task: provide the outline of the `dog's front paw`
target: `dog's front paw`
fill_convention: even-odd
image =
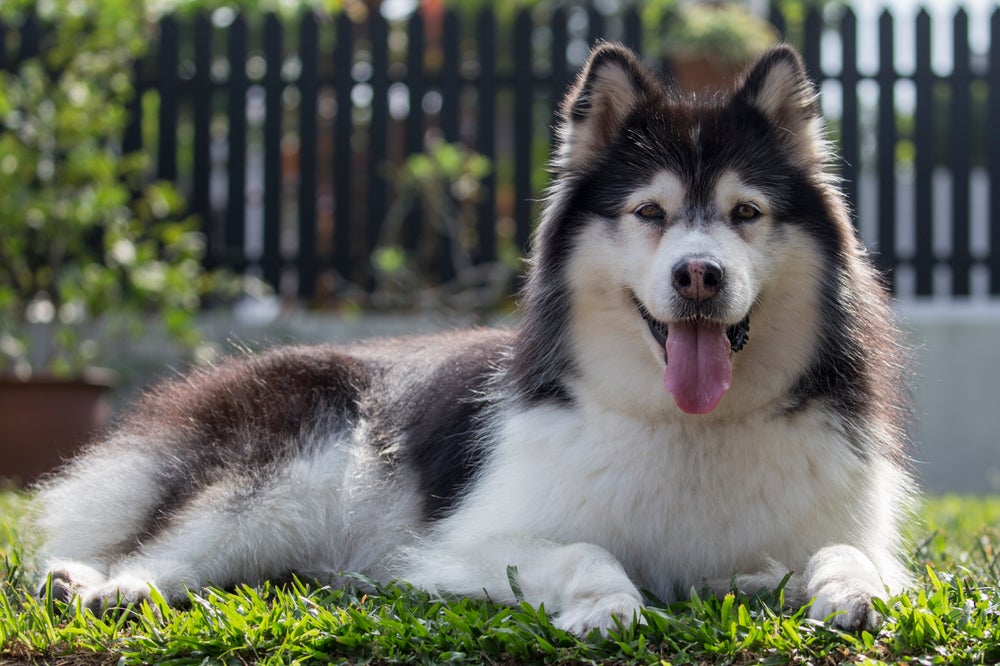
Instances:
[[[627,593],[617,593],[601,597],[580,599],[564,609],[554,620],[554,624],[559,628],[583,637],[596,628],[603,637],[619,624],[627,626],[636,621],[642,622],[641,612],[642,606],[641,600]]]
[[[836,627],[850,631],[873,631],[881,625],[882,619],[872,606],[872,599],[882,593],[884,589],[875,566],[867,556],[853,546],[837,545],[824,548],[811,558],[806,570],[806,596],[813,599],[808,616],[818,620],[828,620]]]
[[[130,607],[134,607],[151,600],[152,583],[141,578],[129,576],[118,576],[96,587],[89,589],[80,595],[81,607],[88,609],[96,616],[111,615],[123,612]]]
[[[876,595],[869,591],[845,582],[830,582],[823,586],[813,595],[814,599],[808,614],[811,619],[828,620],[835,626],[848,632],[875,631],[882,623],[882,618],[872,606],[872,599]]]
[[[83,563],[70,561],[59,561],[50,564],[48,571],[39,584],[37,591],[37,598],[44,599],[49,591],[53,599],[67,603],[87,590],[105,583],[106,576],[96,569]]]

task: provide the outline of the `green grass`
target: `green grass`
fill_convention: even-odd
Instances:
[[[607,639],[579,640],[553,627],[543,612],[526,606],[511,608],[466,599],[442,602],[404,587],[379,588],[375,593],[335,590],[299,582],[225,592],[210,590],[192,596],[189,608],[178,610],[158,602],[113,621],[32,599],[25,545],[16,525],[27,503],[22,495],[0,492],[0,664],[30,661],[66,664],[164,662],[172,664],[334,662],[367,663],[490,663],[782,664],[893,663],[996,663],[1000,655],[1000,498],[942,498],[929,500],[922,513],[923,523],[915,528],[914,568],[920,583],[913,591],[879,605],[887,620],[877,635],[844,633],[805,618],[802,610],[780,610],[778,599],[749,599],[740,595],[691,600],[646,611],[647,625],[622,629]]]

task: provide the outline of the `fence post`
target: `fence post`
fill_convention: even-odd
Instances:
[[[424,32],[424,19],[418,10],[410,17],[408,25],[408,43],[406,67],[406,83],[408,90],[408,101],[409,107],[406,125],[405,151],[407,155],[417,154],[423,152],[424,118],[422,104],[426,89],[426,85],[424,61],[425,45]]]
[[[369,13],[369,32],[372,60],[372,78],[371,121],[369,127],[368,162],[368,196],[367,219],[363,222],[367,230],[365,248],[359,267],[364,273],[364,283],[369,289],[372,284],[370,257],[378,242],[387,210],[388,126],[389,119],[387,98],[388,86],[388,22],[377,9]]]
[[[40,52],[40,43],[41,37],[38,22],[34,16],[28,16],[20,28],[20,36],[21,40],[17,58],[19,62],[39,56]]]
[[[599,12],[594,3],[588,3],[587,11],[588,23],[588,47],[593,48],[597,41],[605,37],[606,31],[606,22],[603,15]]]
[[[263,278],[280,292],[282,265],[281,240],[282,205],[282,153],[281,149],[282,127],[282,97],[283,27],[278,17],[272,13],[267,13],[265,20],[264,37],[265,41],[266,69],[265,80],[264,177],[263,257],[262,262]],[[308,247],[299,250],[309,251]]]
[[[558,127],[561,122],[559,115],[560,104],[569,84],[569,75],[567,61],[568,35],[566,12],[564,8],[558,7],[550,15],[550,27],[552,36],[551,65],[551,95],[549,105],[553,109],[552,122],[554,127]],[[557,135],[553,133],[551,147],[555,147],[557,143]]]
[[[513,47],[515,57],[514,92],[515,99],[514,118],[515,153],[515,199],[516,243],[521,252],[528,250],[532,220],[532,212],[531,201],[533,196],[531,179],[532,171],[533,113],[534,91],[531,44],[532,18],[529,8],[520,11],[515,20]]]
[[[452,143],[459,140],[459,120],[461,105],[460,39],[458,17],[454,9],[450,8],[444,13],[442,34],[443,42],[443,58],[441,78],[441,88],[442,104],[440,118],[441,129],[445,141]]]
[[[142,133],[142,97],[144,93],[143,68],[143,60],[137,60],[133,64],[133,83],[134,87],[131,99],[127,102],[126,111],[127,120],[122,139],[122,151],[127,154],[141,150],[143,142]]]
[[[425,69],[424,64],[425,44],[424,19],[418,10],[410,17],[408,27],[408,44],[406,68],[406,84],[408,88],[409,108],[405,126],[405,151],[406,157],[423,152],[425,125],[422,104],[426,89]],[[401,237],[403,245],[410,250],[418,246],[423,224],[422,206],[415,200],[404,221]],[[446,251],[438,247],[439,254],[445,257]],[[442,266],[450,266],[450,262],[437,262]]]
[[[624,44],[639,54],[642,52],[642,26],[641,17],[639,11],[636,7],[630,7],[625,10],[624,23]]]
[[[336,22],[336,44],[334,54],[334,85],[336,100],[336,115],[334,133],[334,168],[335,220],[333,258],[335,270],[344,280],[351,280],[354,272],[355,247],[353,241],[352,171],[354,159],[351,142],[353,130],[352,107],[351,95],[353,86],[352,66],[353,48],[353,24],[347,13],[341,13]]]
[[[821,68],[820,45],[821,47],[823,22],[818,7],[809,7],[805,19],[805,30],[803,56],[808,76],[817,85],[821,85],[823,81],[823,75]]]
[[[933,246],[933,175],[935,164],[935,149],[933,112],[935,79],[931,61],[931,18],[926,9],[921,9],[916,18],[916,68],[914,76],[916,89],[915,125],[914,129],[916,149],[915,162],[915,249],[914,268],[916,275],[915,293],[919,296],[927,296],[933,294],[935,260]]]
[[[775,26],[780,38],[787,39],[787,23],[784,15],[780,7],[780,2],[774,1],[770,3],[768,18],[770,23]],[[851,12],[850,7],[846,11]]]
[[[192,195],[190,202],[191,211],[200,216],[206,244],[205,263],[210,267],[217,265],[223,255],[224,239],[212,210],[210,194],[211,174],[211,126],[213,89],[211,76],[212,52],[212,23],[205,14],[198,14],[195,19],[194,48],[195,71],[193,82],[193,118],[194,130]]]
[[[877,152],[878,184],[878,252],[876,260],[879,267],[883,272],[886,283],[891,288],[894,284],[893,271],[896,265],[896,178],[895,167],[897,136],[895,112],[895,90],[896,76],[894,60],[893,15],[884,9],[879,18],[879,44],[880,64],[877,77],[879,88],[878,131]]]
[[[477,134],[477,151],[490,160],[491,169],[488,175],[483,179],[477,212],[478,226],[477,232],[480,239],[496,234],[496,208],[495,204],[497,180],[496,145],[496,104],[497,100],[496,81],[496,20],[492,9],[488,4],[482,11],[478,20],[480,79],[477,87],[479,120]],[[475,258],[482,261],[482,245]]]
[[[301,18],[299,44],[301,67],[298,83],[300,94],[299,138],[298,249],[298,276],[297,293],[300,298],[307,299],[314,298],[318,273],[317,235],[316,231],[317,213],[317,161],[318,121],[317,117],[318,85],[318,28],[316,16],[311,12],[305,12]],[[342,220],[338,217],[336,221],[338,228]],[[337,191],[338,203],[342,192]],[[338,106],[338,115],[343,110]]]
[[[991,32],[989,60],[989,87],[988,118],[986,126],[993,129],[988,132],[989,139],[988,164],[990,184],[990,293],[995,296],[1000,296],[1000,132],[994,131],[1000,124],[1000,8],[993,12],[991,19]]]
[[[228,100],[228,190],[225,233],[226,262],[228,266],[244,270],[246,162],[247,127],[246,104],[247,76],[246,71],[247,49],[247,24],[244,16],[238,14],[229,28],[228,57],[229,61]]]
[[[167,15],[159,22],[160,32],[159,49],[157,61],[157,79],[159,111],[158,116],[157,172],[158,178],[169,181],[177,181],[177,140],[179,81],[178,73],[179,49],[179,29],[176,18]]]
[[[971,260],[969,236],[971,135],[971,78],[968,37],[968,16],[963,8],[955,14],[953,27],[954,67],[951,78],[951,116],[949,120],[950,134],[950,166],[952,174],[952,291],[954,295],[967,296],[970,292],[970,272]]]
[[[855,207],[858,197],[861,171],[860,163],[858,102],[858,87],[860,80],[857,64],[858,51],[857,46],[857,16],[851,8],[846,8],[841,20],[842,56],[841,85],[842,91],[841,148],[843,187],[846,196],[851,205],[851,213],[855,226],[860,223]]]

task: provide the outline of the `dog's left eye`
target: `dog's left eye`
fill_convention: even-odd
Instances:
[[[743,202],[736,205],[732,211],[731,215],[733,220],[745,222],[755,220],[763,214],[758,207],[751,203]]]
[[[637,208],[634,212],[635,215],[647,221],[663,221],[665,218],[665,211],[658,205],[654,203],[645,203]]]

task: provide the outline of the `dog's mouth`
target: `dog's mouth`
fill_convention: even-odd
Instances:
[[[670,392],[679,408],[688,413],[704,414],[714,410],[731,383],[731,355],[742,350],[749,340],[749,314],[736,325],[727,326],[704,319],[688,319],[668,324],[653,317],[639,299],[633,295],[633,302],[657,343],[663,349],[666,368],[664,379],[665,389]]]
[[[636,296],[632,300],[656,341],[661,345],[665,347],[668,335],[668,324],[653,317]],[[735,353],[741,351],[749,340],[750,317],[748,313],[741,322],[726,328],[726,335],[730,343],[731,351]]]

